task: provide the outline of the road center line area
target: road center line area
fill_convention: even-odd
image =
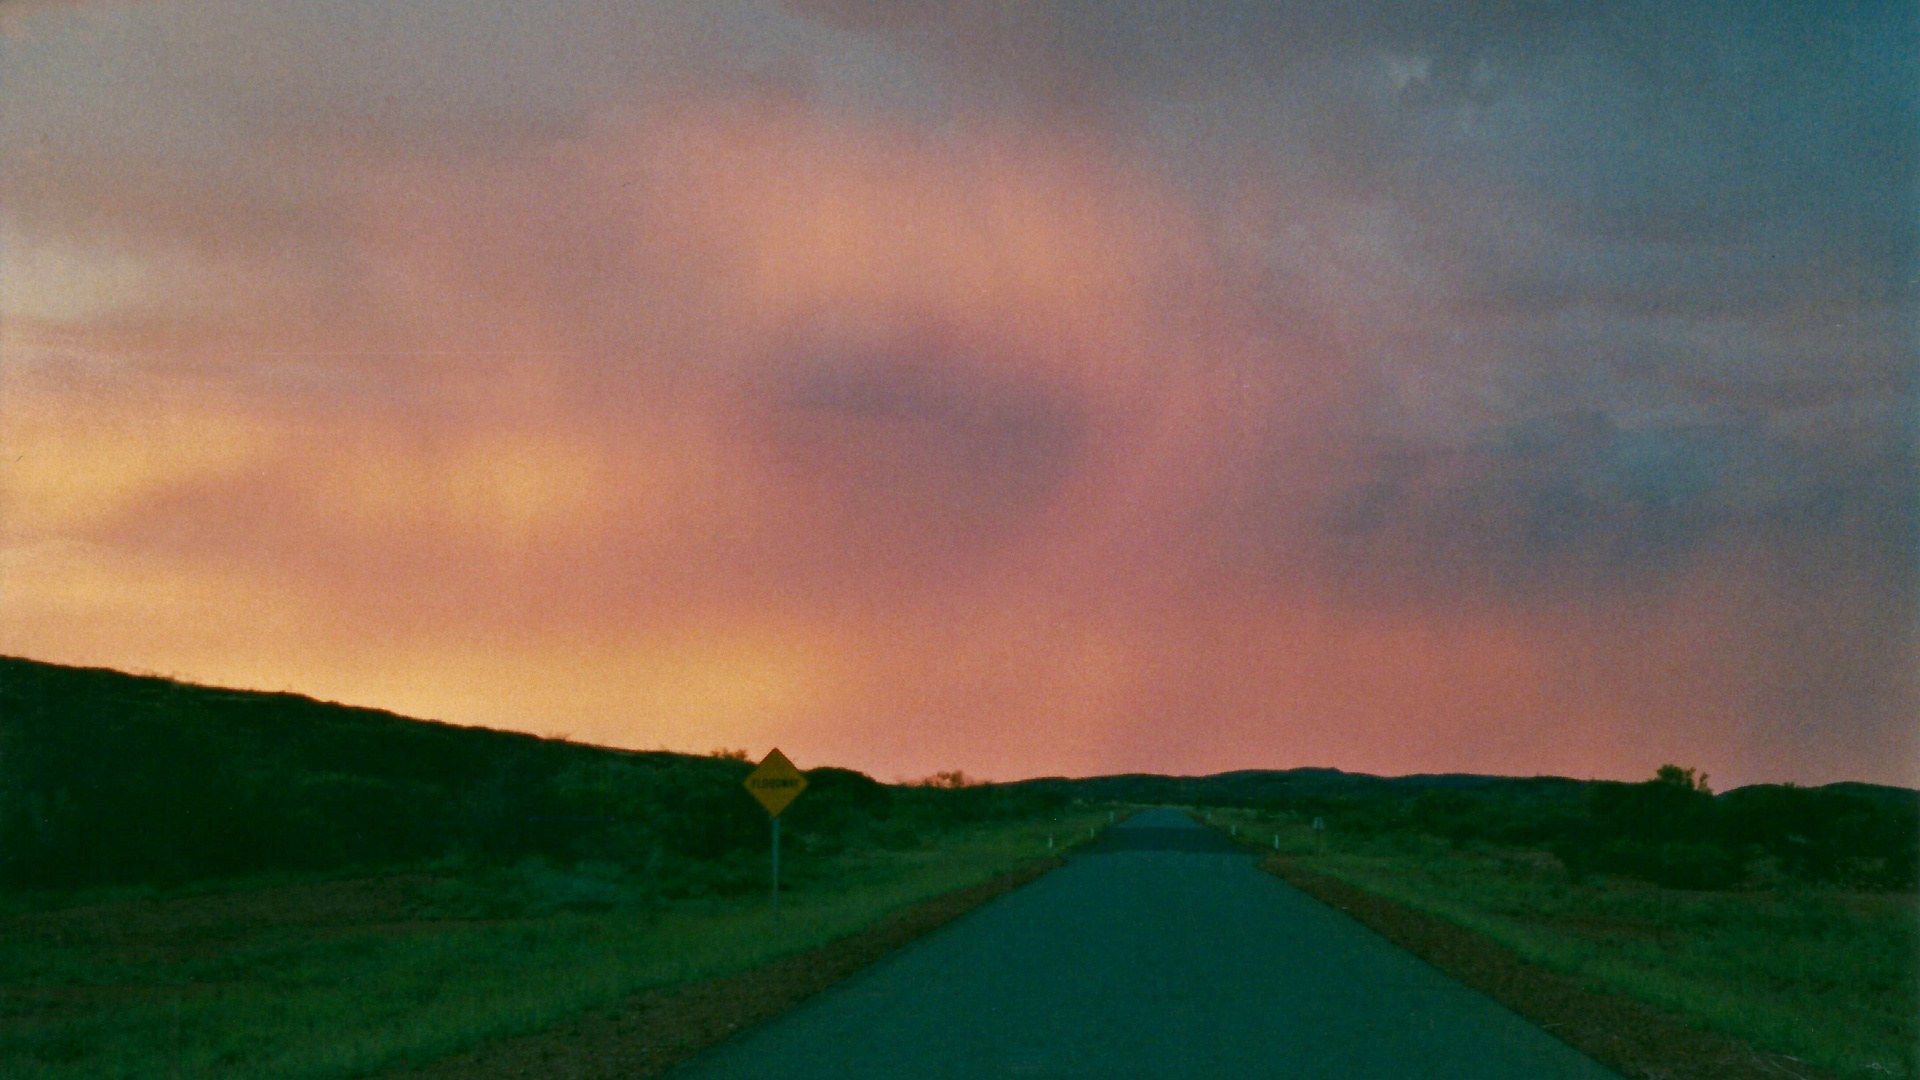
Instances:
[[[1616,1076],[1490,999],[1454,981],[1351,919],[1256,869],[1253,858],[1178,811],[1156,809],[1117,826],[1061,869],[956,921],[771,1021],[722,1044],[671,1074],[677,1080],[804,1078],[1150,1077],[1506,1080],[1612,1077]]]

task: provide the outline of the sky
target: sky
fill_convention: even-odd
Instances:
[[[309,695],[426,717],[633,748],[769,750],[903,780],[954,769],[985,778],[1324,766],[1386,774],[1453,771],[1642,779],[1666,761],[1705,770],[1715,783],[1920,782],[1919,32],[1911,3],[1154,0],[419,0],[0,0],[0,653]]]

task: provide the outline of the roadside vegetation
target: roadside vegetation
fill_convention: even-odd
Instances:
[[[1490,795],[1454,792],[1389,801],[1308,800],[1296,807],[1204,807],[1199,811],[1255,849],[1278,853],[1302,867],[1473,930],[1548,969],[1578,977],[1587,988],[1655,1004],[1696,1024],[1849,1079],[1920,1076],[1920,904],[1902,846],[1914,843],[1902,801],[1842,791],[1750,788],[1715,799],[1690,771],[1670,767],[1644,785],[1593,784],[1557,813],[1538,814]]]
[[[253,694],[0,658],[0,1075],[24,1078],[365,1076],[425,1062],[611,1007],[635,992],[743,970],[853,934],[923,900],[979,883],[1090,834],[1116,805],[1191,805],[1252,844],[1357,887],[1479,932],[1539,964],[1848,1078],[1919,1077],[1920,792],[1867,785],[1754,786],[1716,795],[1694,771],[1669,766],[1644,784],[1466,776],[1369,777],[1325,769],[974,784],[955,771],[916,785],[885,785],[847,769],[811,769],[807,792],[783,815],[782,918],[768,912],[768,818],[741,786],[752,766],[742,754],[635,753],[409,719],[282,694]]]
[[[213,690],[160,680],[0,659],[0,1076],[28,1078],[368,1076],[412,1066],[611,1007],[636,992],[744,970],[847,936],[932,897],[970,886],[1059,851],[1107,817],[1060,794],[969,783],[954,773],[921,785],[883,785],[850,770],[812,769],[806,793],[783,815],[781,915],[769,911],[768,818],[740,784],[752,766],[739,755],[638,754],[418,721],[293,697]]]

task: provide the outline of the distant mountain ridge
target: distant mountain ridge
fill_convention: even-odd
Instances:
[[[1048,777],[1014,781],[1012,785],[1069,791],[1081,797],[1132,801],[1234,805],[1254,805],[1278,799],[1414,797],[1429,791],[1477,792],[1512,797],[1528,797],[1547,802],[1577,802],[1592,784],[1609,782],[1548,775],[1525,777],[1456,773],[1416,774],[1388,777],[1324,767],[1304,767],[1278,770],[1238,770],[1198,776],[1175,776],[1135,773],[1084,778]],[[1901,787],[1844,781],[1799,790],[1842,792],[1875,799],[1900,800],[1920,796],[1920,791]],[[1721,798],[1750,789],[1742,787],[1718,794]],[[1749,788],[1774,788],[1782,785],[1761,784]]]

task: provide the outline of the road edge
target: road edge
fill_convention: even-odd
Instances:
[[[1066,864],[1060,857],[1030,860],[987,881],[926,900],[847,937],[730,975],[638,993],[595,1014],[532,1034],[492,1040],[477,1048],[415,1068],[385,1074],[395,1080],[549,1080],[640,1080],[659,1076],[738,1033],[765,1022],[941,926]]]
[[[1530,963],[1510,948],[1465,927],[1309,869],[1284,856],[1266,856],[1259,867],[1309,895],[1337,909],[1456,980],[1488,996],[1623,1077],[1650,1080],[1835,1080],[1832,1076],[1796,1059],[1757,1049],[1732,1036],[1698,1029],[1671,1013],[1627,997],[1590,990],[1577,978]]]

